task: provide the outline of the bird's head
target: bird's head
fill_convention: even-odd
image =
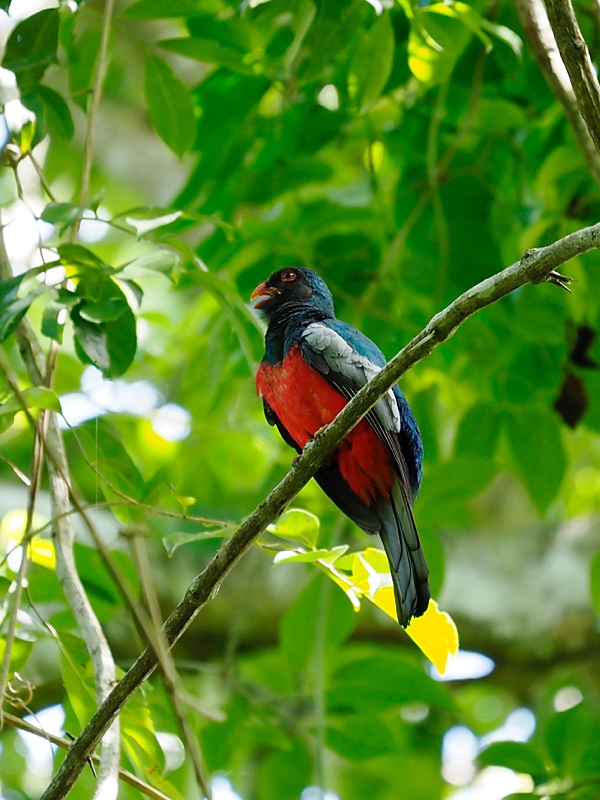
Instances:
[[[251,295],[251,301],[255,301],[254,308],[261,310],[269,319],[278,309],[284,309],[286,305],[293,306],[302,305],[319,310],[332,317],[334,312],[332,295],[325,282],[321,277],[311,270],[303,268],[289,267],[274,272],[268,280],[258,285]]]

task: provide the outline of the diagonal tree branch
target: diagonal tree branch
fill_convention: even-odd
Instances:
[[[566,68],[561,57],[543,0],[514,0],[526,35],[540,69],[551,90],[562,106],[592,175],[600,184],[600,155],[591,137],[581,112]]]
[[[600,87],[589,51],[578,24],[571,0],[546,0],[546,8],[551,27],[563,61],[568,73],[573,90],[577,99],[579,108],[597,152],[600,153]]]
[[[433,318],[423,330],[410,342],[353,398],[332,423],[321,431],[310,441],[285,477],[241,525],[236,532],[220,549],[204,570],[189,586],[183,598],[165,623],[165,635],[170,645],[174,644],[187,628],[200,610],[212,597],[224,579],[268,524],[275,520],[326,460],[338,444],[370,409],[409,368],[424,358],[440,343],[446,340],[472,314],[527,284],[547,281],[564,285],[566,280],[553,271],[574,256],[600,247],[600,223],[567,236],[546,247],[527,251],[520,261],[471,288]],[[104,732],[139,686],[146,680],[156,667],[156,659],[150,650],[145,650],[120,682],[115,687],[70,749],[65,759],[43,795],[42,800],[60,800],[66,796],[98,744]]]

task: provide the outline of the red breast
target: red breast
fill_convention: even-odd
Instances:
[[[348,401],[335,389],[329,385],[322,375],[308,365],[301,355],[300,349],[297,344],[289,350],[283,361],[276,365],[261,364],[257,373],[256,383],[258,394],[264,398],[292,438],[300,447],[304,447],[319,429],[333,420]],[[352,490],[368,505],[378,496],[389,497],[394,476],[390,456],[385,446],[368,423],[362,419],[341,444],[334,456],[338,461],[340,471]]]

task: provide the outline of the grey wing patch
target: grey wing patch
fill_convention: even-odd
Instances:
[[[309,363],[323,374],[330,376],[331,382],[335,384],[340,392],[349,399],[373,377],[381,371],[380,367],[358,352],[335,331],[322,323],[315,322],[308,325],[301,337],[312,353],[308,354]],[[379,421],[385,430],[399,433],[401,425],[399,409],[394,393],[390,390],[376,404],[374,408]]]

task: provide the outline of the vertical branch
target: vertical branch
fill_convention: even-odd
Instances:
[[[73,612],[93,664],[98,706],[103,702],[116,682],[116,669],[109,646],[99,622],[90,604],[76,568],[73,550],[75,533],[71,523],[70,483],[69,468],[62,435],[56,414],[48,410],[46,439],[48,451],[52,453],[52,458],[47,458],[52,508],[56,521],[54,536],[57,576],[68,603]],[[94,797],[103,800],[115,800],[118,792],[118,773],[120,754],[120,735],[118,719],[115,719],[102,738],[103,746],[96,791]],[[20,321],[15,332],[20,352],[33,385],[44,385],[51,376],[43,351],[27,319]],[[5,280],[13,276],[5,246],[0,223],[0,279]],[[12,390],[19,396],[19,387],[15,385]]]
[[[43,410],[40,415],[39,426],[35,433],[32,457],[32,474],[29,488],[25,527],[21,543],[21,561],[15,582],[11,609],[8,617],[4,653],[0,670],[0,731],[4,725],[3,703],[6,687],[8,682],[12,652],[16,631],[18,611],[20,607],[22,594],[29,563],[28,551],[33,531],[33,516],[42,473],[44,441],[44,429],[47,416]],[[8,382],[8,371],[4,352],[0,350],[0,364]]]
[[[556,98],[560,102],[590,171],[596,181],[600,183],[600,156],[592,139],[580,110],[567,70],[563,61],[542,0],[515,0],[517,8],[525,34],[541,71],[549,87]]]
[[[563,61],[569,76],[572,87],[578,102],[578,106],[596,150],[600,154],[600,88],[590,54],[576,19],[571,0],[547,0],[546,7],[550,24]]]
[[[96,122],[105,79],[108,66],[108,51],[111,25],[114,12],[115,0],[106,0],[98,59],[98,63],[89,111],[84,150],[84,159],[80,189],[79,202],[82,208],[88,200],[91,180],[91,175],[93,160],[93,148]],[[76,242],[82,218],[80,214],[74,222],[71,232],[71,241]]]

